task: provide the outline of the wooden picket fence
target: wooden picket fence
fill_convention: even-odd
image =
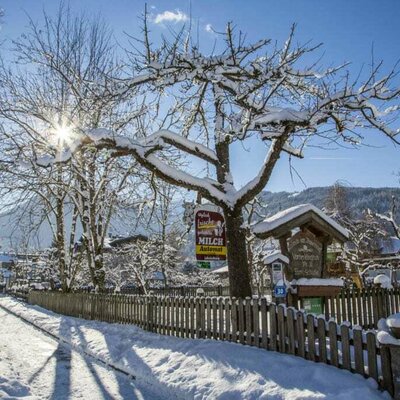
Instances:
[[[171,287],[151,288],[148,290],[152,295],[161,296],[177,297],[182,296],[187,296],[189,297],[196,296],[199,289],[203,291],[205,296],[229,296],[230,292],[229,286],[216,285],[218,286],[179,286]],[[121,288],[120,292],[121,294],[144,295],[143,290],[139,288]],[[76,293],[92,293],[92,288],[91,290],[85,289],[77,289],[73,291]],[[115,289],[105,289],[103,293],[111,294],[115,294]]]
[[[32,291],[29,295],[29,303],[38,305],[61,314],[88,319],[104,321],[113,323],[134,324],[148,331],[185,338],[208,338],[239,343],[297,356],[316,362],[321,362],[375,379],[381,387],[391,392],[393,385],[389,356],[385,348],[380,348],[374,331],[365,331],[357,327],[353,328],[347,323],[339,324],[332,320],[327,322],[324,317],[316,318],[313,314],[308,315],[293,308],[266,302],[265,298],[249,299],[241,299],[217,297],[171,297],[124,295],[86,294],[79,293],[70,294]]]
[[[230,292],[229,286],[217,285],[219,286],[206,287],[208,286],[195,286],[191,287],[185,286],[176,287],[158,288],[153,288],[149,290],[152,295],[161,296],[177,297],[182,296],[189,297],[193,297],[197,296],[197,292],[199,289],[203,291],[205,296],[229,296]]]
[[[400,287],[392,289],[375,288],[355,289],[344,289],[335,297],[327,298],[324,305],[324,313],[326,321],[334,317],[336,322],[340,324],[344,321],[349,322],[354,326],[358,325],[365,329],[376,329],[379,320],[385,318],[394,313],[400,312]],[[303,307],[302,302],[298,300],[297,308],[302,309]]]

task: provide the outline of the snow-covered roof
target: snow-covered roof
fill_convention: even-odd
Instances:
[[[216,274],[227,273],[228,271],[228,267],[227,265],[222,267],[221,267],[212,271],[212,273]]]
[[[277,260],[280,260],[287,264],[289,264],[289,258],[284,255],[279,251],[274,251],[271,253],[266,255],[263,259],[264,264],[270,264]]]
[[[0,275],[1,275],[6,278],[12,276],[13,274],[12,272],[6,269],[2,268],[0,268]]]
[[[349,236],[349,232],[327,215],[315,206],[311,204],[302,204],[287,209],[267,218],[263,221],[256,224],[252,227],[252,232],[257,235],[267,234],[288,223],[291,222],[308,213],[314,214],[340,234],[340,236],[347,239]]]
[[[131,243],[135,243],[138,241],[148,241],[148,237],[144,235],[140,234],[135,234],[137,235],[126,236],[126,237],[122,236],[113,238],[109,238],[108,245],[109,248],[118,247],[131,244]]]
[[[155,271],[151,274],[150,279],[155,280],[164,280],[164,275],[162,271]]]
[[[377,271],[375,270],[382,271],[390,271],[390,270],[387,266],[380,264],[375,264],[369,265],[361,272],[361,275],[363,275],[372,271]]]
[[[396,237],[390,237],[390,238],[383,240],[381,240],[381,253],[382,255],[391,254],[395,254],[400,253],[400,240]]]
[[[0,262],[5,262],[9,263],[15,261],[15,257],[13,256],[8,255],[4,254],[0,254]]]
[[[289,283],[293,286],[297,285],[304,286],[333,286],[338,287],[336,286],[342,287],[344,286],[344,282],[342,279],[338,278],[325,278],[327,279],[321,278],[299,278],[301,279],[293,280]]]

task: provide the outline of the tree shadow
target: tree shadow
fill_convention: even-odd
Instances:
[[[131,399],[129,400],[141,399],[142,397],[137,395],[137,390],[136,386],[134,382],[134,378],[127,376],[121,372],[115,371],[114,370],[113,374],[118,386],[118,391],[120,395],[123,399]],[[100,362],[93,360],[86,356],[84,358],[97,383],[102,386],[101,381],[93,367],[94,363],[95,364],[103,365]],[[80,343],[83,345],[83,348],[88,348],[88,343],[82,331],[79,326],[75,326],[75,332],[78,334]],[[111,360],[114,364],[116,360],[112,358]],[[143,364],[141,367],[144,368]],[[111,357],[111,351],[110,353]],[[154,399],[154,397],[151,398]]]
[[[53,357],[55,357],[55,353],[57,352],[57,348],[46,360],[40,368],[29,378],[28,383],[31,384],[42,372],[46,367]]]
[[[354,383],[354,375],[325,364],[311,362],[298,357],[234,343],[205,339],[180,338],[162,335],[145,331],[133,325],[110,324],[104,322],[75,320],[76,328],[83,346],[88,346],[83,333],[87,329],[92,329],[102,334],[111,362],[118,366],[128,365],[134,375],[137,371],[137,381],[152,385],[154,390],[167,396],[186,397],[193,395],[193,391],[189,393],[184,387],[176,386],[172,388],[163,383],[145,361],[142,355],[134,348],[133,344],[140,348],[160,351],[167,350],[166,363],[171,354],[176,355],[177,361],[174,367],[179,369],[182,362],[177,360],[189,359],[194,356],[198,360],[193,367],[194,372],[201,364],[206,369],[205,364],[218,365],[218,369],[226,371],[224,378],[234,386],[239,375],[256,374],[261,385],[271,382],[284,389],[290,390],[298,387],[302,381],[303,389],[311,389],[313,385],[321,381],[320,375],[333,373],[342,374],[341,379],[344,387],[351,387]],[[241,397],[241,391],[233,388],[220,398],[228,399]],[[325,390],[328,395],[334,393],[334,385],[326,384]],[[204,381],[204,385],[214,385],[211,374],[208,382]],[[164,360],[161,356],[158,361],[158,365],[162,364]],[[288,379],[288,375],[296,376],[296,379]],[[125,328],[130,329],[126,334],[122,333]],[[136,337],[136,341],[131,340]],[[256,392],[252,393],[257,396]]]
[[[53,355],[56,359],[55,372],[55,376],[53,384],[53,392],[50,398],[53,400],[66,399],[70,398],[71,390],[71,355],[72,357],[71,350],[70,346],[64,346],[59,340],[58,343],[57,348]]]
[[[115,399],[115,396],[107,388],[108,384],[99,374],[96,370],[98,367],[106,369],[108,374],[111,374],[118,386],[118,393],[121,398],[130,400],[141,399],[140,391],[136,388],[132,377],[127,376],[120,372],[114,371],[109,367],[89,356],[79,353],[96,385],[101,394],[101,399]],[[70,381],[72,365],[71,364],[72,351],[70,346],[59,342],[57,349],[54,354],[56,358],[56,374],[54,384],[54,390],[51,399],[53,400],[66,399],[70,398],[71,392]],[[83,334],[78,323],[74,323],[71,327],[71,320],[61,317],[59,328],[59,336],[68,343],[71,343],[72,336],[71,333],[77,334],[83,349],[88,349],[88,343]]]

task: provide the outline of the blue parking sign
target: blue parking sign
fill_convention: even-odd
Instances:
[[[286,297],[287,292],[286,291],[286,286],[282,285],[276,285],[274,289],[274,296],[277,297]]]

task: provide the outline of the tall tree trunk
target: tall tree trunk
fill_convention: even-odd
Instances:
[[[95,286],[97,286],[100,292],[104,292],[105,290],[105,272],[103,263],[103,259],[102,255],[98,254],[97,254],[95,258],[94,265],[94,272]]]
[[[58,267],[60,276],[61,286],[63,292],[69,292],[69,285],[67,279],[66,265],[65,254],[65,236],[64,213],[64,194],[61,187],[58,187],[56,194],[56,242],[58,261]],[[57,178],[58,182],[62,182],[62,167],[60,164],[57,168]]]
[[[60,278],[62,291],[67,293],[68,286],[66,278],[66,274],[65,267],[66,267],[65,260],[64,232],[64,227],[63,210],[62,199],[57,199],[56,214],[56,243],[58,263],[58,267]]]
[[[230,294],[233,297],[237,297],[244,298],[252,295],[250,272],[247,254],[246,232],[242,227],[244,222],[241,208],[233,210],[225,206],[224,211],[226,227],[228,268],[229,272]],[[222,186],[227,185],[233,185],[230,167],[230,138],[223,133],[224,122],[224,105],[221,99],[222,97],[217,93],[220,89],[214,86],[215,96],[215,108],[216,112],[215,127],[215,139],[216,143],[215,148],[218,161],[216,166],[217,180]]]
[[[242,228],[243,222],[243,217],[241,213],[233,213],[230,209],[224,210],[226,226],[227,244],[229,273],[230,293],[231,297],[241,297],[239,298],[251,297],[252,294],[250,272],[247,255],[246,242],[246,231]]]

